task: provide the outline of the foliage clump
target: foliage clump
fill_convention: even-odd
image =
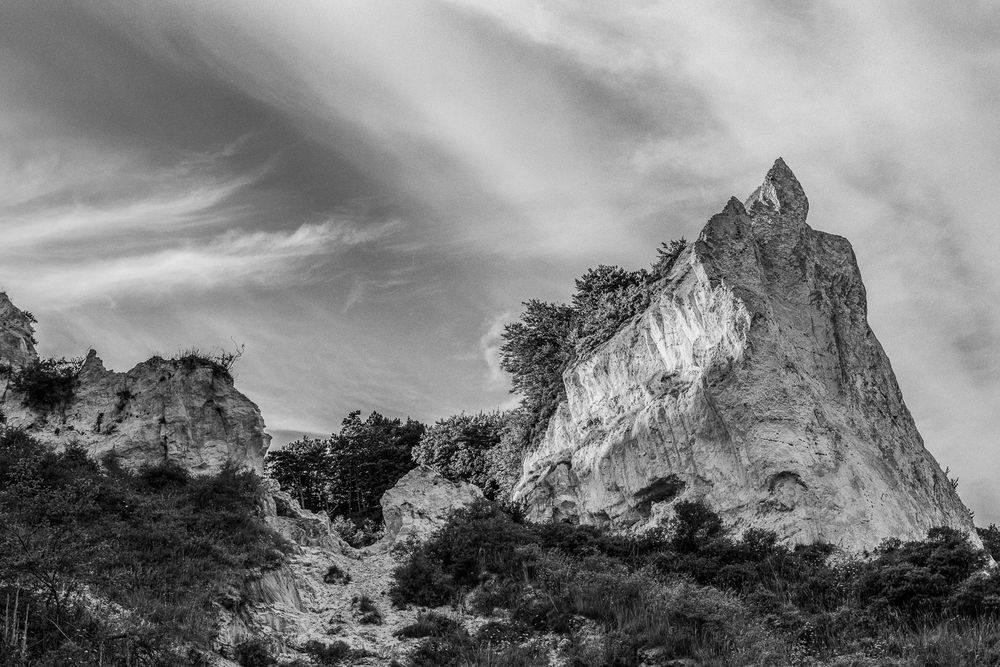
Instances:
[[[190,371],[202,366],[209,366],[213,372],[213,376],[232,382],[233,378],[232,372],[236,364],[242,357],[245,352],[246,344],[237,344],[233,350],[218,349],[217,351],[208,351],[198,348],[189,348],[178,353],[172,360],[180,364],[182,368]]]
[[[490,647],[496,652],[543,650],[547,637],[560,636],[560,656],[571,664],[633,666],[649,660],[693,660],[702,664],[973,664],[1000,642],[1000,577],[982,569],[987,557],[953,529],[932,529],[925,541],[887,542],[868,560],[830,560],[834,548],[824,544],[783,547],[774,533],[750,529],[737,539],[728,534],[718,515],[701,502],[675,502],[675,518],[669,528],[640,536],[612,534],[594,527],[565,524],[534,525],[485,501],[455,512],[446,526],[412,552],[395,573],[390,595],[394,605],[436,606],[459,603],[484,617],[503,612],[474,636],[459,627],[424,616],[404,632],[427,637],[409,664],[471,664]]]
[[[37,359],[14,371],[10,381],[10,388],[22,395],[22,402],[26,407],[43,412],[50,412],[56,410],[64,411],[75,395],[82,359]]]

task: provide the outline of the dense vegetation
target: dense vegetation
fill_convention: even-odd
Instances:
[[[417,463],[432,467],[451,481],[472,483],[479,487],[487,498],[506,500],[519,476],[525,440],[525,413],[521,410],[514,411],[456,415],[440,420],[426,430],[412,454]]]
[[[377,527],[382,521],[380,496],[416,465],[411,454],[427,427],[415,420],[390,419],[376,412],[362,420],[360,411],[353,411],[342,421],[341,430],[327,439],[303,438],[267,455],[267,472],[304,507],[313,511],[327,511],[331,516],[342,518],[336,525],[348,541],[359,545],[373,540],[377,535]]]
[[[1000,578],[982,570],[988,557],[956,531],[938,527],[920,542],[888,541],[867,560],[834,561],[832,547],[820,544],[789,549],[778,544],[774,534],[751,529],[739,541],[727,536],[717,515],[701,503],[678,502],[676,522],[669,530],[635,538],[609,534],[591,527],[562,524],[532,525],[486,501],[455,513],[447,526],[413,551],[395,574],[391,595],[395,604],[433,606],[460,602],[474,613],[490,618],[474,635],[434,615],[424,615],[402,634],[427,637],[412,657],[410,665],[536,665],[554,650],[573,665],[625,666],[684,658],[711,665],[1000,665]]]
[[[525,309],[519,320],[506,326],[502,336],[504,341],[500,349],[502,368],[511,374],[513,389],[522,395],[522,406],[528,418],[528,436],[531,442],[539,441],[559,403],[566,395],[561,375],[573,362],[606,342],[625,324],[648,307],[658,282],[667,276],[687,245],[685,239],[662,244],[651,270],[643,269],[631,271],[615,266],[602,265],[588,270],[577,282],[571,305],[550,303],[538,300],[524,302]]]
[[[4,428],[0,430],[0,605],[4,618],[0,630],[0,664],[41,666],[80,665],[157,665],[200,664],[199,651],[214,639],[219,604],[235,610],[245,603],[239,595],[243,582],[282,561],[284,544],[259,518],[260,482],[254,474],[227,468],[217,475],[191,477],[180,468],[166,464],[129,474],[110,457],[102,465],[88,458],[82,450],[71,448],[57,454],[18,429]]]

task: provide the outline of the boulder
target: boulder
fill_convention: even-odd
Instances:
[[[384,493],[381,500],[385,525],[385,536],[370,549],[377,551],[396,543],[412,539],[423,540],[445,524],[449,515],[455,510],[465,507],[484,497],[480,489],[472,484],[451,482],[431,468],[422,465],[415,468],[402,477],[395,486]]]

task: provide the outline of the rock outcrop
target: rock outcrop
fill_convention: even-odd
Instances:
[[[389,547],[394,543],[411,539],[423,540],[445,524],[450,513],[483,498],[483,493],[476,485],[451,482],[431,468],[422,465],[415,468],[402,477],[395,486],[384,493],[380,501],[385,522],[385,536],[372,548],[377,549]]]
[[[36,359],[35,343],[33,326],[35,320],[31,314],[20,310],[11,302],[6,293],[0,292],[0,362],[16,367],[20,367]]]
[[[971,532],[971,518],[945,474],[926,449],[902,398],[889,361],[867,322],[866,293],[852,248],[846,239],[811,229],[806,223],[808,200],[790,169],[779,159],[745,204],[733,198],[684,251],[657,289],[650,307],[563,374],[567,399],[560,405],[541,444],[527,456],[515,497],[525,501],[534,520],[565,520],[643,529],[668,519],[677,499],[705,498],[738,533],[752,526],[772,530],[790,544],[825,540],[851,552],[873,547],[885,538],[922,539],[930,527],[945,525]]]
[[[11,387],[10,381],[16,369],[38,358],[33,346],[33,319],[13,306],[4,294],[0,297],[0,361],[15,369],[1,372],[0,408],[9,424],[27,429],[38,440],[56,447],[83,446],[94,458],[113,451],[127,467],[171,461],[195,473],[218,472],[227,461],[263,473],[263,458],[270,442],[258,407],[234,387],[232,377],[214,362],[194,356],[168,360],[155,357],[123,373],[107,370],[92,349],[79,369],[70,400],[57,408],[43,409],[26,405],[25,397]]]

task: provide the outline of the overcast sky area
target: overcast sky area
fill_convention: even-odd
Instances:
[[[95,347],[109,368],[123,370],[156,353],[247,345],[236,371],[238,388],[259,404],[277,445],[298,433],[330,433],[352,408],[432,420],[513,403],[497,363],[498,332],[528,298],[568,300],[575,277],[601,262],[635,268],[651,263],[660,240],[694,236],[732,194],[745,198],[780,154],[797,174],[810,200],[810,225],[851,239],[868,289],[871,325],[885,347],[928,449],[960,479],[959,491],[983,525],[1000,519],[1000,224],[1000,11],[993,2],[531,2],[224,1],[7,0],[0,5],[0,289],[37,317],[41,354],[78,357]]]

